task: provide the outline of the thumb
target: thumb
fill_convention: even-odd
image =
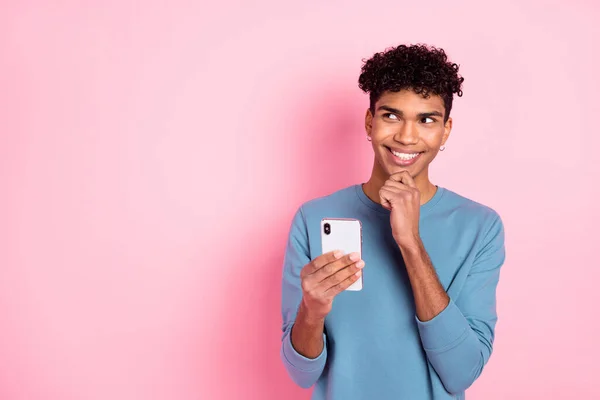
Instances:
[[[388,197],[386,194],[385,190],[381,190],[379,194],[380,196],[380,202],[382,206],[386,209],[390,211],[392,210],[392,204]]]

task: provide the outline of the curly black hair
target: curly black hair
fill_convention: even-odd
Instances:
[[[449,62],[445,50],[422,44],[409,45],[400,45],[375,54],[368,60],[361,60],[364,62],[359,79],[359,88],[370,95],[370,110],[374,114],[375,104],[382,94],[387,91],[396,92],[405,89],[410,89],[427,99],[431,94],[440,96],[444,100],[445,112],[444,123],[448,120],[452,104],[454,92],[461,98],[462,94],[461,86],[464,80],[458,73],[459,65]]]

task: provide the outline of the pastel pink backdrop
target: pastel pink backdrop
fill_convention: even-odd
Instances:
[[[468,392],[469,399],[600,399],[597,372],[599,326],[598,179],[600,60],[598,54],[600,8],[593,1],[504,2],[300,2],[146,2],[4,1],[0,7],[0,310],[0,398],[13,400],[246,399],[308,399],[310,392],[294,387],[280,362],[280,268],[291,216],[301,202],[368,179],[372,157],[362,124],[368,98],[356,87],[362,59],[395,44],[422,42],[444,47],[466,77],[463,97],[455,100],[453,134],[432,168],[432,181],[495,208],[505,220],[508,256],[498,292],[499,314],[495,352],[481,377]]]

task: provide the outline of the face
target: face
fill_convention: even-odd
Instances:
[[[385,92],[376,103],[374,116],[368,109],[365,120],[366,133],[371,137],[375,158],[374,173],[385,179],[390,175],[404,170],[408,171],[415,181],[422,180],[428,180],[428,166],[438,153],[439,149],[447,140],[451,130],[452,122],[451,118],[444,124],[444,116],[445,110],[442,98],[436,95],[431,95],[426,99],[411,90],[403,90],[399,92]]]

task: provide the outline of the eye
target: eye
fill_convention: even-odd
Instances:
[[[382,117],[394,120],[398,120],[397,116],[395,114],[391,113],[386,113],[382,115],[384,116]]]
[[[422,121],[428,120],[432,121],[428,123],[433,123],[437,121],[436,120],[430,117],[426,117],[421,120]],[[427,122],[425,122],[426,123],[427,125]]]

